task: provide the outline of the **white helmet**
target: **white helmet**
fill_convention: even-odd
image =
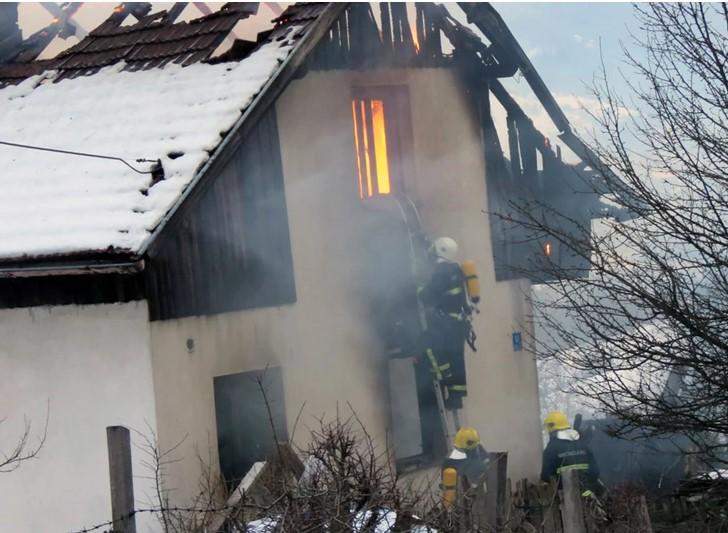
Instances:
[[[455,262],[457,257],[458,250],[458,246],[455,240],[449,237],[439,237],[434,242],[433,246],[437,256],[448,261]]]

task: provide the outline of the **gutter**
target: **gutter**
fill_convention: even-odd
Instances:
[[[285,89],[290,81],[294,78],[299,68],[310,52],[350,4],[343,2],[334,2],[328,4],[322,13],[311,25],[306,32],[274,74],[262,88],[206,162],[199,170],[183,192],[161,220],[151,235],[142,246],[138,252],[138,256],[144,256],[156,243],[159,236],[182,206],[194,194],[198,193],[198,186],[210,168],[220,160],[221,156],[237,142],[241,142],[245,126],[250,117],[254,116],[250,124],[254,125],[263,113]]]
[[[58,264],[48,263],[25,267],[21,266],[0,266],[0,279],[12,279],[57,276],[85,275],[92,274],[135,274],[143,271],[145,267],[145,263],[143,259],[129,262],[93,263],[74,263]]]

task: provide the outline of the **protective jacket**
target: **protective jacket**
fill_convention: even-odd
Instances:
[[[430,282],[423,290],[421,296],[423,303],[430,306],[443,315],[454,320],[464,320],[467,307],[467,301],[465,289],[465,276],[459,264],[441,259],[437,260]]]
[[[427,317],[427,327],[425,353],[436,378],[448,392],[445,402],[447,408],[454,409],[462,408],[462,398],[467,394],[465,374],[464,347],[468,331],[467,314],[468,308],[464,274],[459,264],[438,258],[430,282],[420,292],[420,300],[430,311]]]
[[[479,444],[474,450],[462,450],[455,448],[445,460],[442,465],[442,480],[443,500],[446,505],[453,505],[458,495],[463,495],[479,484],[484,484],[484,475],[488,466],[488,452]],[[455,470],[456,476],[448,476],[447,471]]]
[[[551,432],[549,442],[543,453],[541,480],[548,481],[566,471],[571,470],[577,470],[583,487],[589,490],[599,489],[599,471],[598,466],[591,450],[580,438],[578,431],[569,429]]]

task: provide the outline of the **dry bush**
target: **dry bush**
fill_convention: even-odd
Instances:
[[[331,422],[319,421],[318,427],[311,432],[310,445],[296,452],[306,467],[302,475],[296,475],[280,446],[249,491],[240,494],[240,500],[230,505],[222,504],[234,494],[225,491],[225,485],[220,477],[214,474],[208,462],[200,460],[202,471],[199,494],[188,508],[170,505],[170,489],[165,489],[165,471],[167,466],[179,460],[173,457],[173,450],[161,452],[155,438],[145,438],[144,449],[148,456],[147,465],[157,488],[150,507],[138,512],[154,512],[159,518],[164,533],[205,533],[213,517],[223,512],[227,518],[222,532],[325,532],[382,532],[479,531],[475,526],[462,522],[471,515],[459,507],[445,511],[439,500],[439,491],[434,491],[429,487],[419,488],[401,479],[393,465],[389,451],[379,448],[354,413],[347,419],[337,418]]]
[[[271,508],[260,512],[259,521],[251,521],[256,531],[298,532],[327,530],[331,532],[420,531],[448,530],[442,528],[444,513],[429,491],[419,491],[401,480],[391,461],[388,450],[379,448],[353,413],[350,418],[343,420],[337,417],[333,422],[319,421],[319,427],[312,431],[310,445],[298,453],[306,467],[302,477],[279,475],[271,478],[266,488],[271,497]]]

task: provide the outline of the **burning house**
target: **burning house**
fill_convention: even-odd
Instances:
[[[473,321],[479,351],[467,354],[468,393],[461,418],[479,429],[487,449],[508,451],[511,477],[535,477],[540,467],[541,439],[536,366],[528,345],[532,336],[526,297],[532,281],[523,266],[540,261],[572,262],[579,272],[579,259],[553,243],[524,239],[506,216],[514,199],[534,197],[572,210],[575,231],[584,231],[601,207],[595,198],[573,202],[577,180],[594,177],[587,164],[566,165],[497,79],[523,73],[563,132],[561,140],[586,161],[589,156],[502,20],[488,3],[446,8],[431,4],[295,4],[253,42],[238,40],[223,53],[216,53],[235,25],[257,12],[257,4],[242,2],[190,22],[176,22],[173,12],[120,8],[78,43],[50,60],[39,61],[6,51],[0,66],[0,160],[3,170],[0,217],[0,365],[8,439],[18,415],[41,421],[49,407],[48,437],[40,459],[15,472],[14,484],[0,488],[6,506],[21,510],[10,524],[14,531],[62,529],[109,515],[105,426],[120,424],[157,435],[162,450],[179,445],[166,479],[176,502],[186,502],[196,491],[200,467],[195,454],[206,455],[228,480],[240,479],[252,463],[272,451],[273,437],[287,439],[302,408],[296,443],[307,441],[306,422],[351,406],[376,440],[393,443],[398,466],[415,474],[439,462],[444,446],[437,411],[425,392],[413,358],[389,360],[386,330],[396,313],[391,297],[411,285],[416,242],[449,234],[479,267],[482,301]],[[504,155],[489,105],[496,100],[507,110],[508,158]],[[141,478],[135,494],[142,501],[147,487]],[[261,387],[273,412],[268,415]]]

